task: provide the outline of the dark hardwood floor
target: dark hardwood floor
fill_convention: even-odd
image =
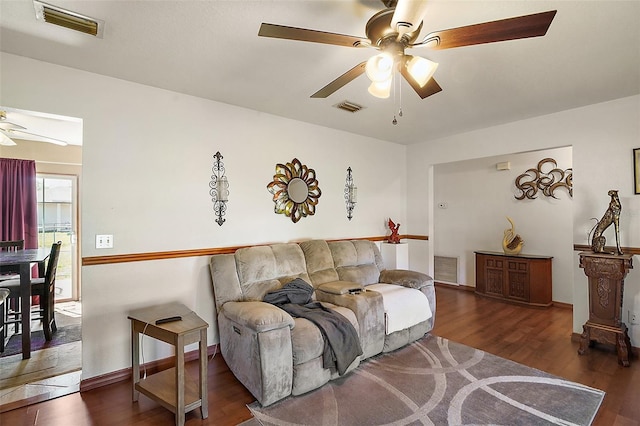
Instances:
[[[540,309],[517,306],[480,297],[471,292],[438,286],[437,291],[437,313],[435,334],[550,373],[574,381],[606,391],[606,396],[593,425],[640,425],[640,361],[636,356],[628,369],[618,365],[616,355],[612,348],[595,348],[586,356],[577,355],[578,343],[571,341],[572,329],[572,314],[570,309],[555,307]],[[127,381],[80,393],[74,394],[0,414],[0,425],[30,425],[64,426],[71,425],[170,425],[175,423],[171,413],[141,395],[138,403],[131,403],[131,382]],[[198,408],[187,415],[187,425],[235,425],[251,417],[246,405],[254,399],[236,380],[226,366],[221,356],[217,355],[209,363],[209,419],[201,420]],[[197,376],[197,361],[188,364],[188,373]]]

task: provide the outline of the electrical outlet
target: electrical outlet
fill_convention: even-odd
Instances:
[[[629,318],[629,322],[632,324],[636,325],[640,324],[640,312],[636,312],[629,310],[629,314],[628,312]]]
[[[113,235],[96,235],[96,249],[114,248],[113,247]]]

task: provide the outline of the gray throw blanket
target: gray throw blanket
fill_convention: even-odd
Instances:
[[[323,306],[318,302],[310,302],[314,290],[312,286],[298,278],[285,285],[281,289],[270,292],[264,296],[263,301],[273,304],[284,310],[293,317],[305,318],[314,323],[320,330],[324,340],[323,361],[323,367],[329,369],[333,372],[337,370],[340,375],[344,374],[349,366],[356,358],[363,353],[360,344],[355,328],[344,316]]]

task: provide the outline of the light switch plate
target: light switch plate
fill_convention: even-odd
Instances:
[[[103,234],[101,235],[96,235],[96,249],[114,248],[113,247],[113,235],[109,235]]]

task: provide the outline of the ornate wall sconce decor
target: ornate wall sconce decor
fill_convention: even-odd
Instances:
[[[223,157],[218,150],[214,156],[215,158],[212,169],[213,175],[212,173],[210,184],[210,193],[214,206],[214,211],[217,217],[216,221],[221,227],[225,220],[223,217],[226,212],[226,205],[228,201],[229,189],[228,191],[229,185],[225,172],[224,163],[221,161]]]
[[[572,167],[565,170],[558,168],[555,160],[551,158],[545,158],[539,162],[536,169],[531,168],[516,178],[515,185],[521,194],[514,197],[519,200],[526,198],[531,199],[536,199],[538,191],[541,191],[545,196],[557,198],[554,194],[556,189],[563,187],[567,189],[571,198],[573,193],[572,182]],[[548,173],[541,170],[546,163],[552,164],[552,168]]]
[[[344,195],[347,212],[347,216],[348,220],[351,220],[353,216],[353,211],[357,202],[357,186],[355,186],[353,179],[351,167],[348,167],[344,192]]]
[[[310,216],[315,214],[315,209],[321,195],[321,191],[314,170],[303,164],[295,157],[290,163],[282,164],[276,164],[275,171],[274,180],[267,185],[268,191],[273,194],[274,210],[275,214],[283,214],[291,219],[293,223],[297,223],[302,217]]]

